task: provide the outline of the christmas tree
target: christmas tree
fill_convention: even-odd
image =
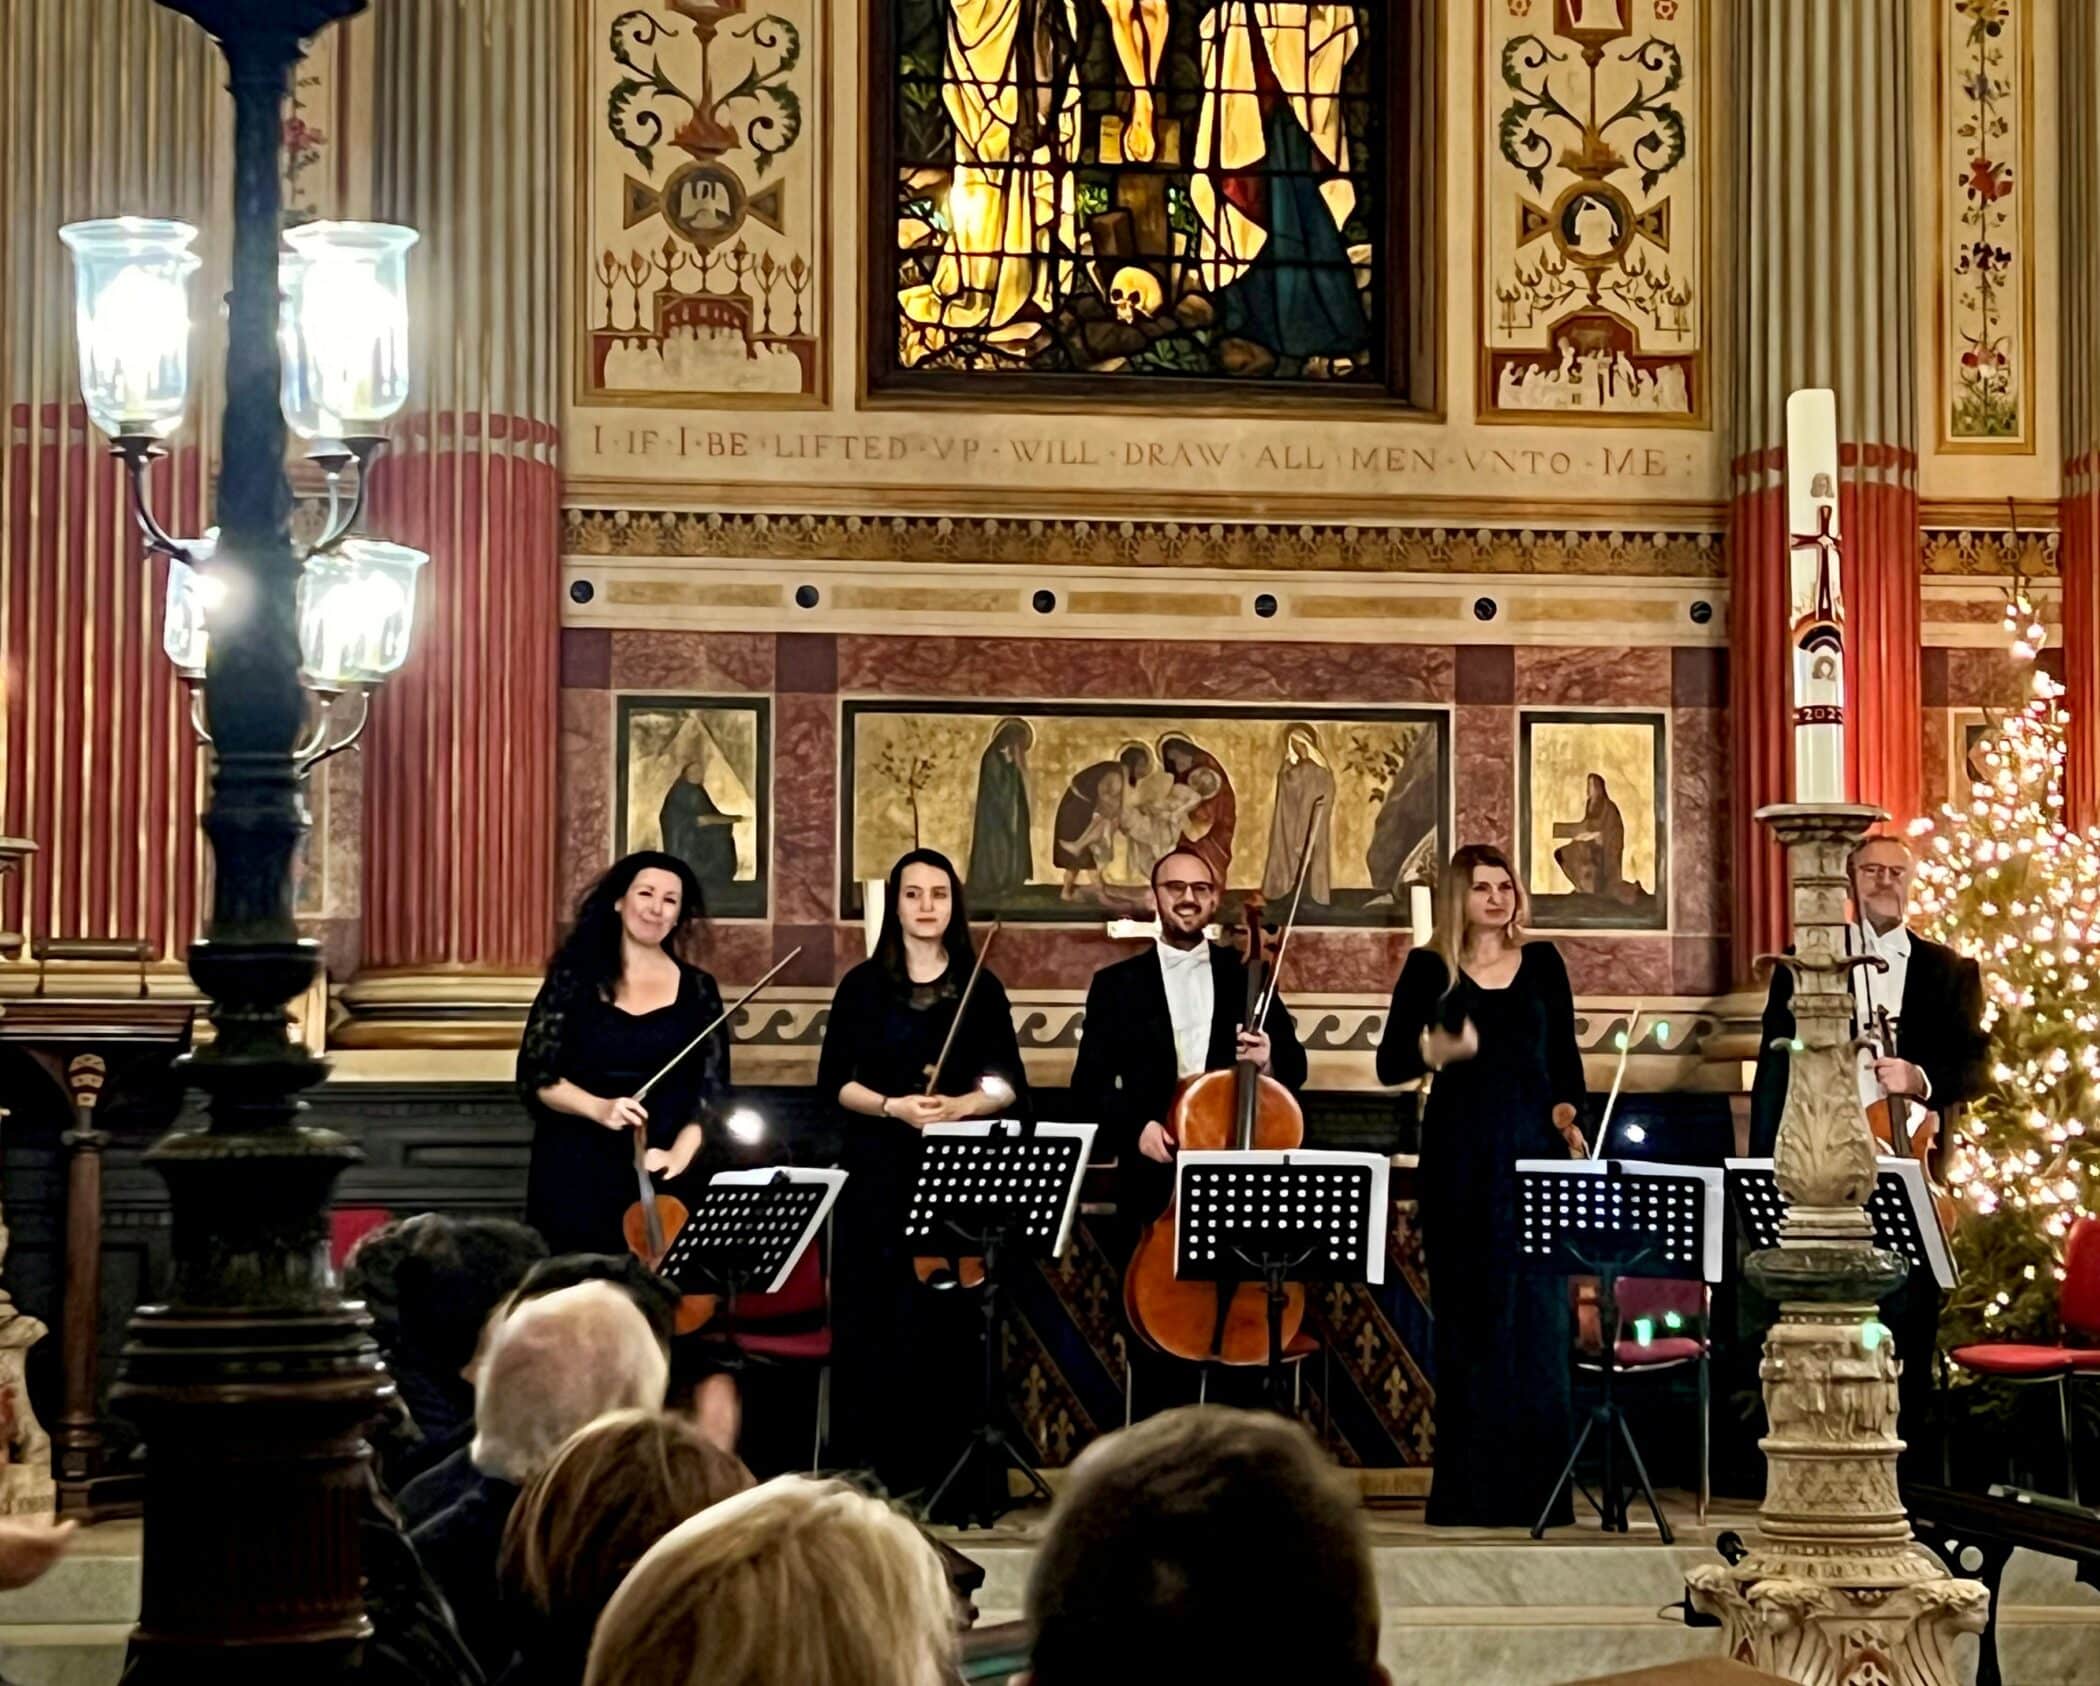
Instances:
[[[1944,1159],[1958,1218],[1952,1242],[1962,1279],[1946,1305],[1941,1338],[1949,1346],[1985,1338],[2053,1341],[2058,1337],[2057,1298],[2063,1243],[2074,1220],[2100,1208],[2100,1128],[2091,1128],[2100,1092],[2100,832],[2073,831],[2064,819],[2065,723],[2061,685],[2034,667],[2026,706],[1994,723],[1969,760],[1979,773],[1967,795],[1915,827],[1920,857],[1913,895],[1920,930],[1979,962],[1986,994],[1985,1026],[1993,1038],[1993,1089],[1968,1107]],[[2017,660],[2032,668],[2044,633],[2023,588],[2015,586],[2004,622]]]

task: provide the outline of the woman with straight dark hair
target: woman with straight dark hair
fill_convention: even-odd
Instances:
[[[893,1491],[908,1491],[930,1473],[924,1462],[943,1387],[922,1363],[921,1290],[901,1232],[928,1125],[1018,1113],[1029,1105],[1007,992],[988,966],[979,977],[931,1094],[930,1074],[956,1017],[975,962],[963,886],[948,857],[929,849],[913,849],[892,866],[874,954],[839,982],[829,1016],[817,1079],[819,1097],[841,1108],[847,1180],[839,1207],[833,1276],[834,1322],[838,1343],[837,1461],[849,1467],[873,1467]]]
[[[1397,982],[1377,1060],[1378,1077],[1389,1085],[1427,1077],[1418,1178],[1419,1208],[1433,1308],[1436,1460],[1426,1519],[1434,1526],[1529,1526],[1539,1518],[1570,1445],[1569,1318],[1565,1279],[1525,1271],[1519,1251],[1516,1161],[1584,1153],[1579,1121],[1586,1097],[1568,975],[1553,944],[1524,937],[1522,895],[1505,854],[1490,845],[1469,845],[1455,852],[1440,881],[1433,942],[1409,952]],[[1564,1498],[1548,1521],[1570,1522],[1573,1510]]]
[[[623,1253],[622,1215],[637,1198],[632,1133],[644,1131],[646,1165],[661,1189],[682,1177],[703,1145],[703,1118],[723,1105],[729,1088],[730,1040],[726,1025],[681,1061],[641,1100],[635,1093],[723,1010],[715,979],[683,956],[701,917],[701,888],[687,864],[666,852],[640,851],[622,858],[587,891],[531,1010],[519,1055],[516,1079],[535,1125],[527,1190],[527,1220],[545,1236],[552,1253]]]

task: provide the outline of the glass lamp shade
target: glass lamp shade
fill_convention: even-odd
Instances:
[[[212,528],[201,539],[181,541],[196,565],[174,558],[169,559],[163,623],[163,649],[168,659],[185,679],[202,678],[207,664],[209,644],[208,614],[223,600],[223,583],[205,567],[215,553],[218,529]]]
[[[305,671],[315,685],[337,689],[377,683],[401,667],[409,651],[419,571],[427,561],[426,553],[380,540],[353,537],[334,550],[308,559],[299,585],[299,628]]]
[[[198,230],[180,221],[124,217],[66,225],[59,234],[71,253],[75,273],[76,329],[82,394],[93,424],[112,437],[128,434],[166,438],[180,426],[187,395],[190,328],[188,281],[202,260],[188,249]]]
[[[379,223],[315,221],[288,230],[284,238],[291,251],[280,258],[282,379],[280,400],[288,424],[303,438],[333,440],[372,433],[406,401],[409,377],[406,265],[408,249],[420,238],[414,229]]]

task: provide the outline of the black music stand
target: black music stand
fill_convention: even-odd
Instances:
[[[1183,1152],[1176,1163],[1174,1274],[1178,1280],[1210,1281],[1220,1285],[1213,1352],[1222,1344],[1227,1316],[1239,1286],[1257,1281],[1264,1286],[1268,1321],[1267,1387],[1270,1407],[1288,1415],[1281,1324],[1291,1281],[1382,1282],[1386,1250],[1389,1161],[1378,1154],[1316,1150]]]
[[[1958,1280],[1953,1260],[1921,1162],[1910,1156],[1878,1156],[1876,1184],[1867,1204],[1876,1246],[1903,1258],[1912,1270],[1927,1269],[1943,1294]],[[1728,1158],[1724,1163],[1729,1192],[1752,1251],[1779,1247],[1787,1203],[1777,1187],[1771,1158]]]
[[[720,1325],[734,1348],[736,1300],[743,1291],[779,1292],[831,1211],[847,1175],[842,1169],[776,1168],[717,1172],[709,1181],[666,1250],[659,1273],[689,1293],[718,1293],[723,1297]]]
[[[1561,1494],[1577,1484],[1577,1467],[1594,1434],[1600,1439],[1600,1494],[1592,1499],[1604,1531],[1630,1532],[1628,1496],[1619,1478],[1617,1455],[1622,1446],[1665,1545],[1674,1540],[1615,1392],[1619,1278],[1629,1275],[1719,1281],[1722,1267],[1722,1174],[1714,1168],[1626,1161],[1529,1159],[1517,1161],[1521,1256],[1530,1268],[1560,1276],[1595,1276],[1599,1286],[1601,1383],[1599,1403],[1592,1407],[1531,1533],[1541,1539]]]
[[[1051,1499],[1050,1488],[999,1423],[1000,1376],[999,1353],[1005,1272],[1016,1257],[1061,1257],[1069,1239],[1096,1125],[984,1120],[926,1127],[922,1159],[903,1230],[910,1253],[982,1256],[984,1273],[980,1307],[983,1353],[980,1421],[927,1503],[927,1515],[934,1519],[952,1490],[961,1496],[963,1526],[989,1525],[1013,1505],[1008,1492],[1008,1470],[1019,1471],[1039,1498]],[[958,1485],[974,1469],[975,1485]]]

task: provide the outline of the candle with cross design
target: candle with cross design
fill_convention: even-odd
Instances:
[[[1800,389],[1790,394],[1786,405],[1786,488],[1790,555],[1790,627],[1794,748],[1794,796],[1801,803],[1841,803],[1845,801],[1843,613],[1837,502],[1838,457],[1835,394],[1829,389]]]

